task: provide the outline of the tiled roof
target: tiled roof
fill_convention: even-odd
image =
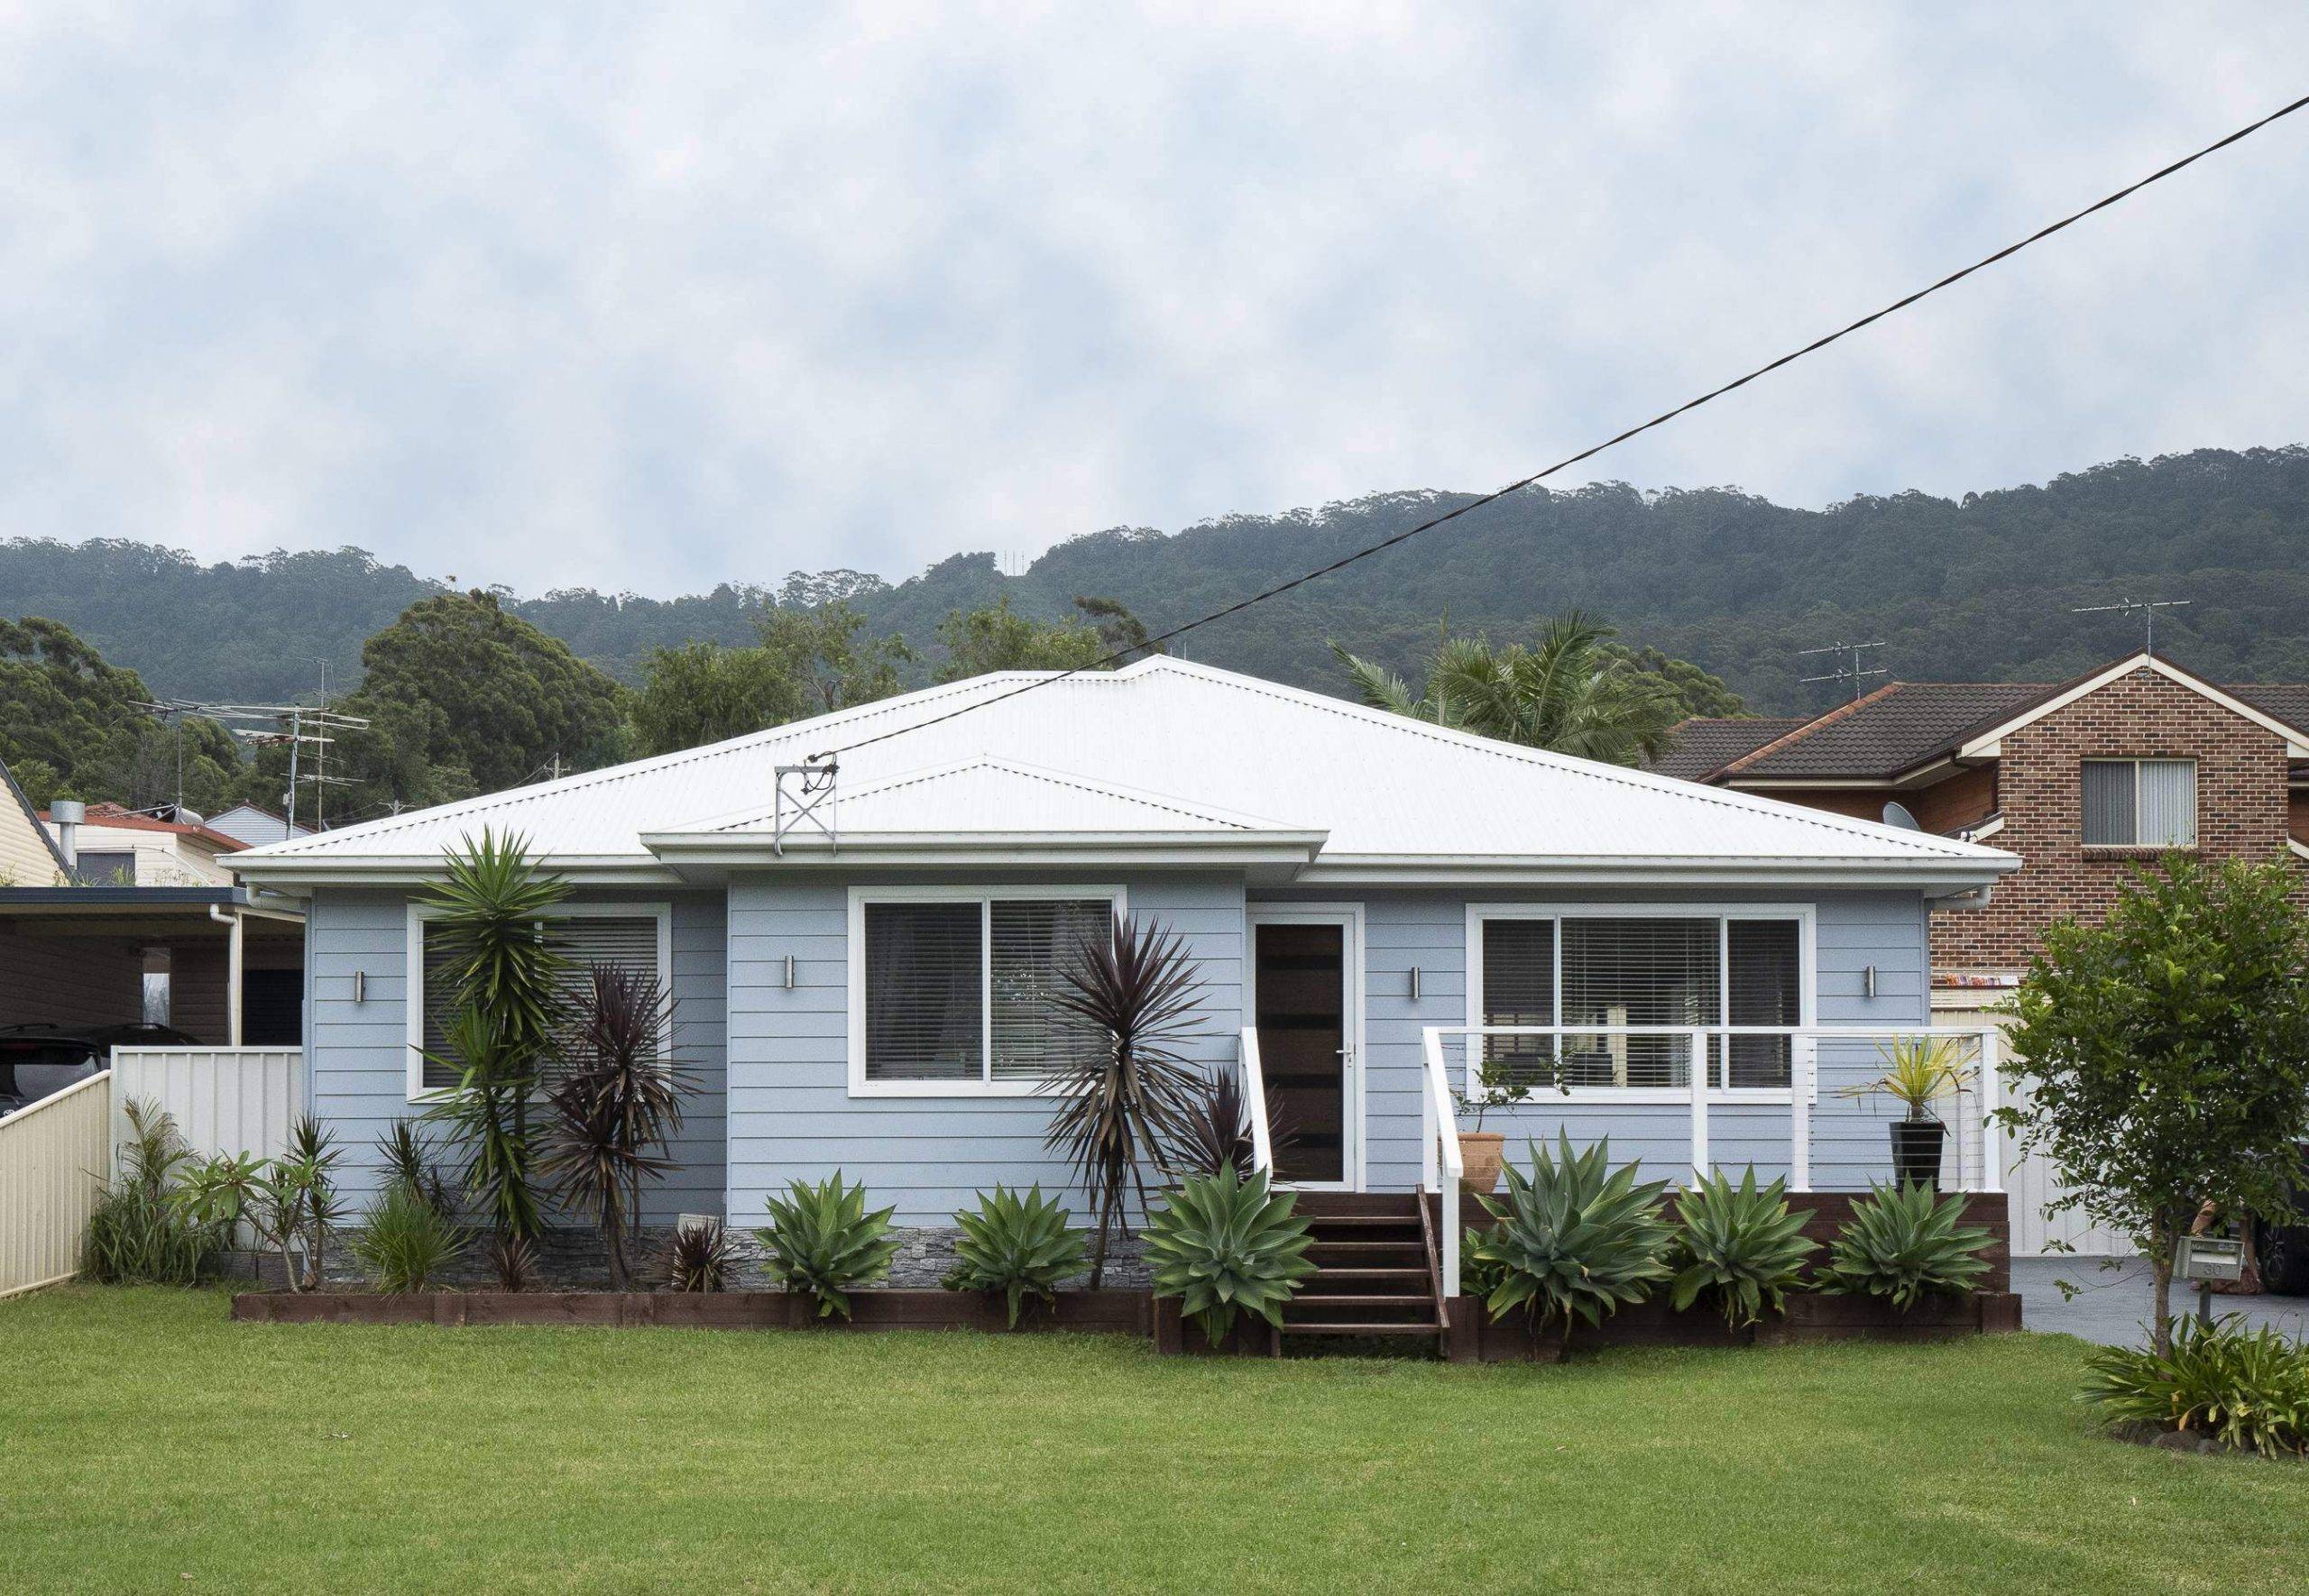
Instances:
[[[1891,683],[1731,762],[1728,775],[1745,779],[1886,777],[1954,750],[1971,734],[2054,693],[2049,684]]]
[[[1689,780],[1700,780],[1731,761],[1810,721],[1806,718],[1692,718],[1680,722],[1673,730],[1670,745],[1646,766],[1657,774]]]

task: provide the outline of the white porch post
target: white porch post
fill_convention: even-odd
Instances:
[[[1791,1093],[1789,1181],[1792,1191],[1808,1192],[1812,1189],[1809,1151],[1811,1098],[1817,1075],[1817,1039],[1808,1037],[1793,1038],[1791,1054]]]
[[[228,1045],[235,1050],[243,1046],[243,995],[244,960],[244,919],[236,910],[232,915],[227,934],[227,991]]]
[[[1982,1190],[1995,1194],[2003,1190],[2000,1150],[2001,1142],[2000,1129],[1995,1119],[2001,1102],[2001,1030],[1995,1024],[1982,1028],[1979,1038],[1982,1120]]]
[[[1689,1069],[1692,1157],[1695,1181],[1706,1179],[1709,1171],[1706,1034],[1706,1031],[1695,1030],[1691,1033],[1691,1059]]]

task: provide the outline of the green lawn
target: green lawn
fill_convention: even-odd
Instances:
[[[1564,1368],[1456,1368],[1413,1362],[1161,1360],[1127,1338],[235,1325],[217,1295],[70,1288],[0,1304],[0,1590],[737,1588],[1402,1589],[1478,1591],[1534,1586],[1724,1590],[2297,1589],[2309,1563],[2309,1467],[2179,1456],[2102,1440],[2070,1396],[2084,1348],[2063,1337],[2021,1336],[1936,1345],[1609,1354]]]

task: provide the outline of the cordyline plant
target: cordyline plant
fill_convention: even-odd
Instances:
[[[456,1072],[459,1083],[427,1115],[440,1124],[465,1165],[468,1195],[478,1201],[501,1238],[532,1238],[543,1223],[534,1188],[537,1141],[530,1121],[530,1097],[552,1050],[560,1015],[557,994],[566,962],[547,937],[543,918],[569,894],[565,879],[540,872],[529,857],[525,838],[484,829],[478,842],[468,837],[446,858],[446,879],[428,888],[419,900],[433,913],[428,924],[444,947],[456,1014],[446,1028],[447,1056],[426,1055]]]
[[[1085,938],[1061,973],[1063,986],[1046,1000],[1091,1031],[1099,1044],[1077,1053],[1043,1083],[1042,1091],[1063,1099],[1045,1135],[1045,1147],[1064,1151],[1091,1197],[1097,1221],[1089,1285],[1099,1289],[1111,1236],[1125,1226],[1125,1200],[1135,1190],[1143,1214],[1146,1206],[1141,1160],[1154,1160],[1182,1135],[1202,1087],[1202,1078],[1178,1050],[1195,1032],[1202,984],[1180,937],[1154,923],[1117,916],[1107,934]]]
[[[612,1289],[625,1291],[630,1284],[625,1243],[639,1230],[640,1186],[645,1179],[661,1179],[674,1161],[658,1151],[681,1124],[680,1094],[691,1085],[668,1051],[671,1004],[656,979],[609,964],[594,964],[572,1016],[564,1050],[566,1067],[549,1090],[553,1117],[538,1168],[560,1196],[593,1219],[603,1238]]]
[[[2309,916],[2295,900],[2299,873],[2290,863],[2203,865],[2175,855],[2157,872],[2139,870],[2101,925],[2054,924],[2016,995],[2010,1039],[2028,1102],[2000,1113],[2025,1148],[2046,1154],[2063,1169],[2067,1190],[2050,1210],[2073,1210],[2131,1237],[2152,1265],[2154,1295],[2153,1350],[2170,1352],[2170,1287],[2174,1246],[2208,1199],[2231,1213],[2290,1217],[2302,1141],[2309,1136]]]

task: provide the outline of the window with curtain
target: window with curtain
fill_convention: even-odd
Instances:
[[[543,922],[549,942],[568,962],[557,986],[557,997],[566,1011],[591,992],[593,966],[602,963],[621,968],[639,978],[657,979],[662,987],[667,977],[659,968],[659,917],[654,911],[630,914],[554,916]],[[456,995],[446,938],[440,934],[437,921],[421,921],[422,958],[418,996],[422,1020],[422,1082],[428,1091],[457,1085],[457,1070],[446,1062],[446,1028],[454,1013]]]
[[[1101,1040],[1050,1001],[1063,985],[1061,973],[1086,939],[1104,935],[1115,909],[1110,898],[989,897],[869,900],[863,903],[864,1073],[867,1081],[949,1083],[1039,1080],[1096,1050]]]
[[[1480,1012],[1486,1025],[1555,1025],[1560,993],[1560,1076],[1572,1087],[1684,1087],[1689,1086],[1689,1041],[1683,1035],[1633,1036],[1578,1032],[1578,1026],[1667,1026],[1710,1029],[1710,1069],[1715,1079],[1735,1087],[1786,1087],[1790,1082],[1791,1041],[1786,1036],[1731,1037],[1719,1029],[1727,1026],[1797,1026],[1802,1023],[1800,922],[1793,919],[1574,915],[1555,918],[1483,917],[1479,922]],[[1533,1078],[1554,1080],[1558,1044],[1547,1037],[1486,1039],[1486,1058],[1529,1061]]]
[[[2088,846],[2187,847],[2196,844],[2196,762],[2186,759],[2087,759],[2082,765],[2082,839]]]

